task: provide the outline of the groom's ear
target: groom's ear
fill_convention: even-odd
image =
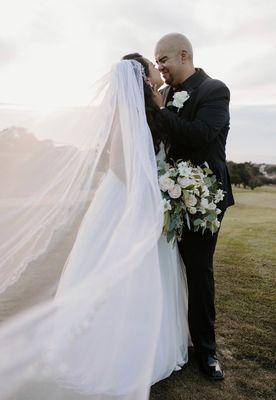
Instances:
[[[185,63],[189,57],[189,55],[187,51],[188,50],[183,49],[182,51],[181,49],[181,59],[182,63]]]

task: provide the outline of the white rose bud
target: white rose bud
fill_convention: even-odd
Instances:
[[[190,206],[189,211],[191,214],[196,214],[197,210],[196,207],[191,207]]]
[[[178,184],[175,184],[173,187],[168,190],[169,196],[170,194],[170,197],[175,199],[180,197],[182,193],[181,188]]]

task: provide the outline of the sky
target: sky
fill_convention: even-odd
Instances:
[[[201,67],[212,77],[223,80],[231,89],[232,125],[236,130],[234,135],[236,142],[231,144],[229,148],[232,153],[237,151],[239,145],[237,141],[240,136],[247,139],[260,136],[264,139],[257,143],[251,153],[257,159],[257,153],[268,160],[274,157],[271,150],[271,144],[267,146],[272,130],[276,131],[272,118],[276,103],[276,0],[165,0],[103,0],[99,1],[87,0],[0,0],[0,104],[53,105],[80,105],[87,101],[87,88],[110,69],[111,65],[119,60],[124,54],[137,51],[154,61],[154,47],[159,38],[170,32],[180,32],[185,34],[193,44],[195,66]],[[261,155],[260,150],[261,142],[267,143]],[[243,158],[248,154],[245,148]],[[272,120],[263,120],[264,116]]]

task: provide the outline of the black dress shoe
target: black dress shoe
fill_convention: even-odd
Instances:
[[[205,354],[199,354],[198,357],[198,363],[200,371],[202,372],[212,380],[216,381],[223,380],[224,378],[224,373],[222,369],[216,356],[217,355]]]

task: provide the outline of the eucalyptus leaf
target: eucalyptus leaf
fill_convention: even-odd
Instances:
[[[216,214],[212,213],[213,214],[209,214],[207,217],[207,220],[210,222],[212,222],[216,220],[217,216]]]
[[[204,180],[204,182],[208,187],[211,186],[212,182],[210,178],[211,177],[205,177]]]
[[[171,220],[169,227],[169,229],[170,231],[174,229],[176,227],[177,223],[177,218],[178,220],[177,216],[174,216]]]
[[[203,220],[198,218],[196,219],[195,219],[193,223],[195,227],[198,226],[200,226],[202,224]]]

